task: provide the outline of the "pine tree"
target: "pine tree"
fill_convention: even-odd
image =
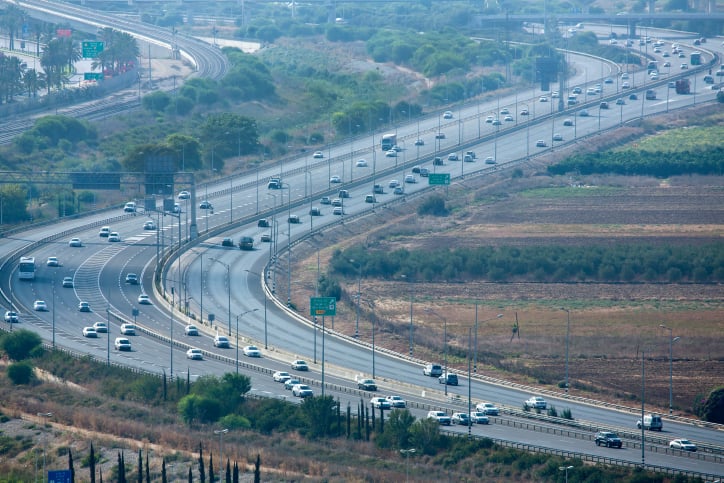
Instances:
[[[138,458],[138,468],[137,473],[138,471],[137,482],[139,483],[143,483],[143,462],[142,451],[139,447]]]
[[[188,472],[188,483],[193,483],[193,480],[192,469],[193,468],[189,467]]]
[[[94,483],[96,482],[95,475],[96,465],[94,449],[93,443],[91,441],[90,454],[89,470],[90,472],[90,483]]]
[[[210,453],[209,464],[209,481],[210,483],[214,483],[215,480],[213,466],[213,455],[214,454]]]
[[[227,460],[226,471],[225,478],[225,482],[227,483],[231,483],[231,470],[230,461],[228,457]]]
[[[69,447],[68,457],[69,461],[68,462],[68,467],[70,472],[71,482],[71,483],[75,483],[75,475],[73,461],[72,452]]]
[[[255,462],[254,475],[254,482],[256,483],[260,483],[261,480],[260,475],[260,468],[261,462],[260,455],[258,452],[257,457],[257,458]]]
[[[146,483],[151,483],[150,475],[149,460],[148,450],[147,449],[146,456],[146,461],[145,465],[146,475]]]
[[[238,463],[235,461],[233,469],[233,483],[239,483],[239,470]]]
[[[162,483],[167,483],[167,477],[166,470],[165,457],[162,461],[162,473],[161,475]]]
[[[205,483],[206,478],[205,477],[205,470],[203,456],[203,452],[201,443],[199,443],[199,471],[200,483]]]

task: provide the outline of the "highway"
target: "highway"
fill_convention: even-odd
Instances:
[[[285,369],[295,355],[316,363],[311,371],[315,392],[320,391],[321,333],[316,332],[283,309],[287,294],[276,293],[281,302],[265,298],[258,282],[270,257],[268,244],[258,242],[256,251],[248,252],[220,246],[221,237],[248,235],[258,240],[264,230],[256,226],[257,217],[270,215],[277,206],[278,233],[274,233],[280,253],[289,244],[328,224],[335,224],[369,210],[397,209],[363,203],[374,182],[402,181],[414,163],[451,174],[456,184],[493,170],[509,169],[544,150],[533,145],[540,139],[551,145],[554,133],[561,133],[565,142],[584,142],[587,137],[635,118],[711,100],[715,93],[702,83],[703,73],[693,74],[696,94],[682,97],[656,86],[660,93],[668,92],[665,100],[645,101],[639,90],[639,101],[632,101],[614,86],[603,84],[603,94],[575,110],[558,114],[552,102],[539,102],[540,92],[528,92],[455,108],[453,119],[445,120],[437,113],[420,121],[397,126],[398,142],[403,149],[396,158],[387,157],[377,149],[381,133],[358,137],[348,144],[329,146],[321,160],[308,155],[252,173],[199,188],[215,206],[213,213],[199,209],[196,222],[203,235],[192,243],[179,262],[172,258],[163,273],[164,300],[155,294],[153,280],[157,252],[185,238],[188,204],[200,202],[200,197],[182,203],[181,226],[173,217],[149,214],[163,230],[142,230],[147,215],[116,212],[34,229],[3,241],[2,254],[32,254],[41,263],[34,283],[18,283],[8,265],[3,265],[0,289],[21,313],[21,327],[31,327],[48,340],[53,339],[65,348],[156,372],[200,375],[235,370],[235,349],[213,349],[211,338],[219,326],[225,334],[231,322],[234,341],[238,314],[240,346],[253,342],[264,350],[264,358],[254,361],[268,369],[259,373],[244,357],[242,372],[252,375],[253,391],[278,398],[289,394],[270,381],[268,370]],[[410,400],[451,410],[464,408],[460,401],[467,401],[468,382],[448,391],[461,398],[446,399],[437,381],[422,375],[421,362],[377,352],[373,357],[369,340],[360,345],[346,338],[327,336],[325,340],[326,383],[348,387],[332,394],[355,405],[359,399],[354,376],[375,376],[383,393],[398,392]],[[637,414],[604,409],[546,394],[559,410],[570,407],[575,418],[617,428],[634,429]],[[517,410],[532,390],[474,381],[471,389],[474,403],[484,399]],[[580,451],[580,443],[572,439],[494,426],[475,428],[476,434],[504,434],[507,438]],[[188,302],[193,313],[216,314],[215,327],[205,327],[203,337],[184,337],[183,328],[188,321],[168,311],[172,287],[175,305]],[[685,456],[647,455],[647,463],[721,475],[722,462],[693,460]],[[117,335],[121,318],[133,321],[132,309],[139,309],[137,320],[144,334],[132,338],[133,352],[117,354],[107,342]],[[667,420],[664,435],[687,437],[701,444],[722,445],[721,433]],[[333,216],[329,207],[322,206],[323,216],[312,219],[308,214],[310,202],[319,207],[318,197],[335,193],[340,187],[352,192],[344,207],[346,216]],[[604,81],[587,77],[586,72],[603,72],[603,77],[619,78],[613,67],[587,59],[575,60],[582,68],[570,86]],[[111,321],[111,334],[92,341],[81,337],[81,328],[98,320]],[[445,161],[445,166],[432,167],[431,157],[470,150],[479,154],[476,162]],[[515,119],[498,127],[485,122],[486,116],[507,107]],[[101,225],[109,225],[122,235],[122,243],[110,243],[97,235]],[[184,357],[187,346],[206,350],[205,361],[189,361]],[[266,190],[266,179],[280,172],[287,189]],[[625,98],[627,103],[602,112],[597,106],[602,99]],[[267,283],[288,275],[285,266],[269,266]],[[34,299],[46,299],[52,311],[38,314],[30,309]],[[141,286],[128,286],[123,281],[127,272],[142,274]],[[405,186],[408,196],[427,188],[422,178]],[[139,306],[136,301],[142,290],[153,296],[153,306]],[[628,450],[616,453],[616,457],[640,462],[640,454]],[[89,302],[94,312],[81,315],[75,308],[80,300]],[[53,268],[42,265],[47,256],[58,256],[63,266]],[[74,276],[75,288],[67,289],[60,286],[63,276]],[[288,213],[299,214],[303,223],[294,226],[286,222]],[[67,247],[70,236],[81,237],[84,248]],[[377,197],[382,203],[401,197],[388,192]],[[356,168],[356,159],[366,158],[370,167]],[[497,164],[487,166],[482,159],[494,154]],[[339,175],[343,182],[333,187],[330,176]],[[518,114],[525,105],[531,113],[524,119]],[[22,248],[36,240],[47,240],[29,249]],[[581,107],[589,110],[590,117],[579,117]],[[610,454],[591,445],[590,453]],[[434,140],[437,132],[446,132],[445,140]],[[413,145],[418,136],[426,142],[422,147]],[[575,121],[573,126],[562,126],[567,117]],[[175,346],[168,344],[172,326]]]

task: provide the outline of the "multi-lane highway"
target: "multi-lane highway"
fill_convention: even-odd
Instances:
[[[327,147],[321,160],[310,155],[197,189],[196,193],[206,193],[215,210],[197,210],[202,237],[187,244],[182,257],[171,257],[163,269],[159,286],[153,283],[158,253],[186,238],[190,204],[199,204],[200,197],[182,202],[180,218],[155,213],[130,215],[117,212],[24,232],[19,236],[3,240],[2,254],[34,255],[39,263],[35,282],[18,282],[12,265],[3,265],[0,289],[21,315],[20,327],[29,327],[64,347],[156,372],[204,374],[235,370],[236,349],[214,349],[211,338],[218,328],[225,334],[231,324],[232,342],[239,336],[241,346],[254,342],[265,353],[261,361],[244,358],[240,370],[252,376],[254,392],[280,397],[289,395],[265,373],[245,364],[288,370],[288,360],[298,356],[312,362],[311,380],[317,393],[321,390],[321,360],[325,360],[325,390],[346,402],[359,400],[354,377],[375,375],[383,395],[395,392],[420,405],[415,415],[422,416],[426,405],[464,411],[469,388],[474,402],[489,400],[516,410],[532,390],[474,379],[471,387],[463,377],[461,386],[448,389],[452,399],[446,399],[437,380],[422,375],[421,362],[372,351],[369,342],[326,335],[323,350],[321,333],[283,308],[288,293],[275,293],[279,303],[259,287],[262,272],[269,287],[277,277],[289,276],[284,264],[269,265],[270,244],[258,242],[261,234],[271,230],[256,226],[257,218],[276,212],[272,230],[281,261],[286,259],[282,249],[315,230],[372,209],[385,210],[383,203],[427,189],[424,178],[405,185],[406,195],[394,195],[386,183],[391,179],[404,180],[413,164],[448,173],[456,180],[510,167],[547,149],[534,146],[542,139],[547,145],[583,141],[589,136],[633,119],[711,100],[714,94],[702,81],[704,72],[691,73],[695,95],[675,95],[664,85],[655,88],[667,98],[654,101],[628,98],[629,91],[621,89],[615,66],[570,54],[570,59],[579,67],[569,86],[602,83],[602,92],[572,111],[557,113],[557,104],[538,100],[543,93],[530,91],[454,108],[452,120],[436,114],[416,122],[395,127],[402,152],[390,158],[378,149],[380,134],[357,137],[353,143]],[[585,404],[550,394],[545,397],[560,409],[570,407],[575,419],[627,430],[634,429],[637,414]],[[559,435],[541,434],[496,425],[475,428],[473,432],[582,452],[580,441]],[[648,454],[647,463],[716,475],[722,473],[721,459],[697,460],[677,455]],[[718,432],[667,419],[664,435],[688,437],[703,446],[722,447],[724,440]],[[174,306],[182,305],[206,320],[211,312],[217,318],[213,326],[203,325],[201,338],[182,335],[189,318],[169,309],[172,291]],[[121,320],[136,321],[144,331],[132,339],[133,351],[126,353],[115,352],[109,341],[117,336]],[[334,216],[331,207],[319,205],[321,195],[334,195],[340,189],[348,189],[352,195],[344,204],[345,215]],[[258,249],[248,252],[220,246],[222,236],[254,236]],[[93,341],[82,337],[80,330],[96,321],[110,321],[111,333]],[[107,224],[120,233],[122,241],[114,244],[98,236],[99,227]],[[375,207],[363,201],[376,182],[386,186]],[[514,118],[497,126],[484,120],[506,108]],[[449,152],[460,156],[470,149],[478,154],[477,162],[447,161]],[[205,361],[188,361],[184,355],[189,346],[205,350]],[[266,179],[281,173],[284,190],[266,190]],[[640,449],[616,452],[614,457],[640,462]],[[48,302],[51,312],[33,313],[31,305],[37,298]],[[128,285],[124,281],[127,272],[141,274],[141,285]],[[153,295],[153,305],[139,305],[136,298],[143,292]],[[79,313],[76,308],[80,300],[91,303],[92,313]],[[47,256],[59,256],[62,267],[45,267]],[[322,207],[323,216],[311,218],[308,213],[310,204]],[[150,218],[159,224],[158,230],[144,230],[142,224]],[[592,445],[585,453],[610,455],[610,451]],[[84,247],[67,246],[71,235],[83,239]],[[286,223],[289,213],[301,215],[301,224]],[[74,288],[60,286],[64,276],[74,277]],[[446,165],[433,167],[431,159],[439,154]],[[601,100],[611,100],[612,109],[598,110]],[[355,166],[360,158],[368,160],[368,167]],[[487,156],[493,156],[497,164],[484,164]],[[585,72],[603,72],[601,80]],[[617,82],[605,85],[604,77],[612,77]],[[580,116],[580,109],[588,109],[590,116]],[[329,183],[336,174],[343,183]],[[614,105],[617,98],[625,98],[625,104]],[[564,119],[571,119],[573,126],[563,126]],[[553,141],[554,134],[560,134],[564,141]],[[442,131],[446,139],[434,139]],[[425,145],[414,145],[419,137]],[[530,115],[519,115],[524,108]]]

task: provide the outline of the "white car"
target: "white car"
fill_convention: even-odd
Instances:
[[[553,141],[563,141],[563,138],[561,134],[557,133],[556,132],[553,136]]]
[[[495,404],[489,403],[480,403],[476,406],[476,410],[486,415],[490,415],[497,416],[499,415],[499,408],[494,405]]]
[[[335,175],[336,176],[332,176],[329,181],[331,182],[329,183],[341,183],[342,181],[340,177]]]
[[[136,335],[136,327],[134,324],[126,323],[125,323],[120,326],[120,333],[123,335]]]
[[[406,402],[402,397],[394,395],[390,396],[385,397],[387,400],[393,408],[405,408],[406,406]]]
[[[548,98],[545,96],[540,96],[539,98],[539,102],[543,103],[544,102],[548,102]]]
[[[484,160],[485,164],[496,164],[496,161],[493,156],[489,156]]]
[[[83,336],[87,338],[97,338],[98,334],[94,327],[85,327],[82,331]]]
[[[100,321],[93,323],[93,327],[97,333],[106,333],[108,332],[108,328],[105,322]]]
[[[81,312],[91,312],[91,308],[89,303],[87,302],[81,301],[80,303],[79,301],[78,310]]]
[[[151,301],[148,295],[144,294],[140,294],[137,300],[139,304],[146,305],[151,305]]]
[[[307,362],[303,360],[295,360],[291,365],[292,370],[303,371],[308,371],[309,369]]]
[[[415,175],[408,174],[410,175],[406,175],[404,179],[404,182],[408,184],[412,184],[416,183],[416,178],[413,176]]]
[[[484,413],[479,411],[475,411],[470,414],[470,418],[473,423],[478,424],[489,424],[489,420],[488,416]]]
[[[293,395],[297,397],[303,398],[313,396],[313,392],[309,386],[305,384],[298,384],[292,387],[292,391]]]
[[[11,311],[6,311],[4,317],[5,322],[12,323],[16,323],[19,321],[17,312]]]
[[[78,238],[72,238],[69,242],[69,247],[82,247],[82,241]]]
[[[451,420],[452,424],[463,425],[468,426],[472,424],[469,414],[461,412],[457,412],[452,415]]]
[[[398,180],[394,179],[389,181],[388,186],[390,188],[395,188],[399,186],[400,186],[400,182]]]
[[[261,351],[255,346],[251,345],[249,346],[245,346],[243,349],[243,354],[248,357],[261,357]]]
[[[686,439],[673,439],[669,444],[670,448],[675,449],[686,451],[696,452],[697,448],[695,444]]]
[[[108,237],[108,241],[111,242],[120,242],[121,240],[121,238],[118,232],[111,232]]]
[[[149,221],[144,222],[143,229],[146,230],[156,230],[156,223],[151,220],[147,220]]]
[[[344,212],[343,207],[339,206],[335,207],[334,206],[332,214],[335,215],[339,216],[344,215]]]
[[[183,200],[190,199],[190,192],[185,190],[178,193],[178,199]]]
[[[114,346],[116,350],[121,351],[131,351],[131,344],[129,340],[130,339],[124,338],[119,337],[115,339]]]
[[[388,150],[385,154],[386,157],[397,157],[398,155],[397,151],[396,151],[392,149],[390,150]]]
[[[197,336],[199,335],[198,328],[194,325],[187,325],[184,330],[185,335],[188,336]]]
[[[445,111],[443,115],[443,118],[446,119],[453,119],[454,116],[453,115],[452,111]]]
[[[283,382],[285,382],[292,377],[288,372],[284,371],[277,371],[273,374],[273,378],[275,382],[285,383]]]
[[[541,397],[537,396],[533,396],[524,402],[524,407],[530,409],[545,410],[547,407],[547,402]]]
[[[60,265],[60,263],[57,257],[53,256],[50,257],[49,256],[46,262],[46,266],[51,267],[59,267]]]
[[[315,151],[313,155],[313,158],[317,159],[321,159],[324,158],[324,154],[320,151]]]
[[[203,354],[201,350],[199,349],[193,348],[188,350],[187,349],[186,355],[188,359],[197,360],[203,360]]]
[[[455,153],[450,153],[449,155],[448,153],[447,159],[450,161],[458,161],[459,159],[458,155]]]
[[[221,335],[216,335],[214,339],[214,346],[218,348],[228,348],[230,347],[230,343],[229,339],[225,336]],[[246,353],[246,348],[245,350],[245,355],[249,355],[247,354]]]
[[[368,165],[367,161],[365,159],[361,159],[356,162],[356,167],[367,167]]]
[[[110,233],[110,227],[108,226],[103,226],[99,231],[99,237],[108,237]]]
[[[389,401],[385,398],[381,397],[373,397],[375,398],[371,398],[370,403],[373,408],[380,409],[391,409],[391,405]]]
[[[42,300],[37,300],[34,302],[33,309],[36,311],[46,311],[48,310],[46,302]]]
[[[451,425],[451,418],[445,412],[441,411],[429,411],[427,414],[427,418],[436,420],[439,424],[444,425]]]

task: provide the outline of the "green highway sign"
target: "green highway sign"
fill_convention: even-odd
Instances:
[[[430,173],[428,177],[429,181],[429,185],[450,185],[450,173]]]
[[[104,49],[104,42],[100,41],[82,41],[82,58],[97,58],[99,53],[101,53]]]
[[[333,297],[310,297],[310,316],[336,316],[336,299]]]
[[[103,77],[103,73],[99,73],[88,72],[84,73],[84,80],[103,80],[104,76]]]

